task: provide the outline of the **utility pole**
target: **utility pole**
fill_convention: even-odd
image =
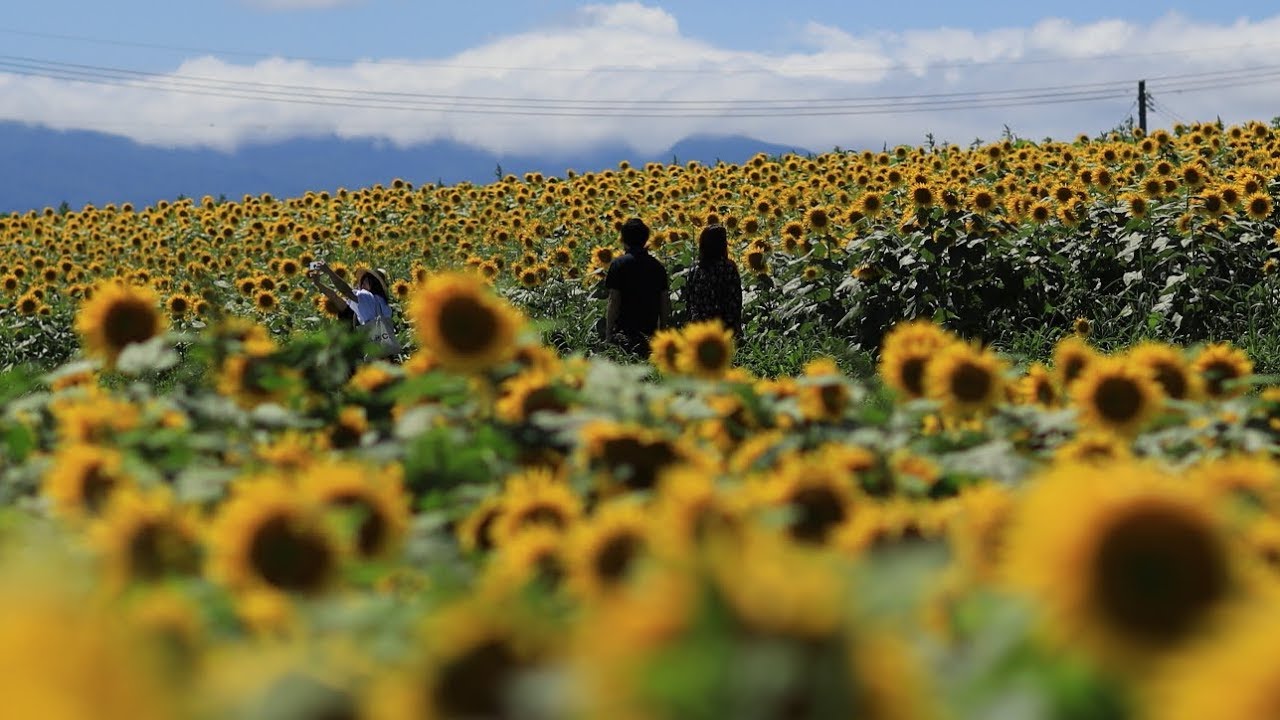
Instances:
[[[1138,81],[1138,122],[1140,130],[1145,134],[1147,130],[1147,96],[1145,90],[1145,80]]]

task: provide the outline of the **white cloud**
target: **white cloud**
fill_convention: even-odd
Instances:
[[[958,143],[995,138],[1006,125],[1023,137],[1068,137],[1112,128],[1129,113],[1141,77],[1163,108],[1191,119],[1269,120],[1280,105],[1280,71],[1249,80],[1246,69],[1275,64],[1280,17],[1226,24],[1196,23],[1173,13],[1147,26],[1113,20],[1088,24],[1048,18],[1029,27],[997,28],[980,32],[942,28],[895,33],[860,33],[811,21],[802,31],[805,49],[782,55],[731,49],[683,34],[671,12],[635,3],[585,6],[570,22],[495,39],[448,58],[367,60],[342,67],[275,58],[244,66],[213,57],[191,58],[168,77],[170,88],[185,87],[186,94],[0,73],[0,117],[66,128],[99,129],[161,146],[201,145],[227,149],[252,141],[307,135],[381,138],[404,146],[443,138],[464,141],[498,152],[529,153],[626,141],[640,152],[657,152],[692,134],[739,134],[816,149],[921,142],[926,134]],[[857,98],[1044,88],[1117,82],[1116,97],[1092,102],[1054,102],[1071,98],[1049,90],[1032,106],[1023,97],[981,108],[958,107],[954,95],[924,112],[907,112],[909,100],[884,100],[855,114],[811,116],[815,102]],[[707,102],[793,100],[784,112],[764,108],[725,114]],[[1201,82],[1185,75],[1227,71],[1236,82]],[[1152,126],[1172,124],[1169,116],[1152,113]]]

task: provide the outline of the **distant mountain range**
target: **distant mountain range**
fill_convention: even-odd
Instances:
[[[642,157],[622,144],[563,154],[501,155],[460,143],[441,141],[402,149],[381,141],[313,138],[247,145],[229,153],[209,149],[163,148],[144,145],[123,137],[88,131],[61,131],[16,122],[0,121],[0,213],[59,206],[65,201],[75,210],[85,205],[130,202],[140,207],[166,198],[211,196],[238,199],[247,194],[270,193],[277,197],[298,196],[309,190],[356,189],[400,178],[419,186],[430,183],[491,182],[499,165],[503,173],[539,172],[548,176],[563,176],[567,168],[583,172],[612,168],[625,159],[636,165],[648,162],[743,162],[757,153],[811,152],[803,148],[773,144],[739,136],[685,138],[664,152]]]

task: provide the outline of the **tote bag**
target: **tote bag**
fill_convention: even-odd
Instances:
[[[378,358],[384,358],[402,353],[402,347],[397,338],[394,326],[389,317],[383,314],[380,306],[378,315],[367,322],[362,326],[370,340],[378,346],[378,351],[372,356]]]

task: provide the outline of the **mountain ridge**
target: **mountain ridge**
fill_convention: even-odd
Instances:
[[[233,198],[269,193],[277,197],[293,197],[310,190],[352,189],[402,179],[417,185],[464,182],[485,183],[493,181],[497,172],[521,175],[529,171],[561,177],[570,169],[580,172],[605,170],[625,160],[637,165],[649,162],[741,163],[756,154],[812,153],[810,149],[767,142],[740,135],[696,135],[684,138],[662,152],[642,154],[620,143],[565,153],[498,154],[452,140],[399,148],[374,139],[304,138],[247,144],[231,152],[202,148],[167,148],[144,145],[124,137],[86,130],[61,130],[11,121],[0,121],[0,213],[57,207],[132,203],[139,208],[167,198],[212,196]]]

